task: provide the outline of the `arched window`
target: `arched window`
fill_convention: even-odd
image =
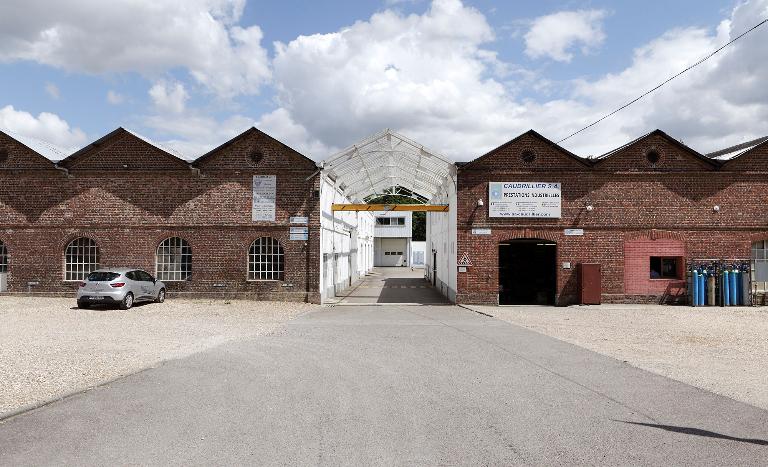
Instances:
[[[755,283],[758,292],[768,292],[768,240],[753,242],[752,249],[752,279]]]
[[[255,240],[251,245],[249,250],[248,271],[248,280],[283,280],[284,276],[284,254],[283,249],[278,240],[271,237],[262,237]]]
[[[95,240],[85,237],[80,237],[71,241],[66,248],[65,253],[65,281],[83,281],[89,273],[99,268],[99,249]]]
[[[156,278],[163,281],[181,281],[190,280],[192,269],[192,251],[187,241],[178,237],[169,237],[161,242],[158,247],[156,253]]]

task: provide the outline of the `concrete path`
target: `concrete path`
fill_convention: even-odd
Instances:
[[[395,303],[424,304],[448,304],[447,299],[436,290],[424,277],[424,270],[404,267],[377,267],[371,272],[330,302],[336,304],[391,304]]]
[[[705,465],[764,465],[768,454],[768,412],[628,366],[623,363],[525,329],[455,307],[378,306],[372,307],[334,307],[301,316],[273,335],[224,346],[162,366],[0,423],[0,465],[116,465],[213,465],[246,464],[271,465],[511,465],[516,464]]]

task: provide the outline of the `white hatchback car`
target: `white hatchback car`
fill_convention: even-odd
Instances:
[[[84,281],[80,283],[77,293],[77,304],[79,308],[87,308],[93,304],[117,305],[122,309],[130,309],[136,302],[151,301],[161,303],[165,300],[166,290],[164,283],[155,279],[152,275],[140,269],[130,268],[114,268],[112,269],[101,269],[91,272]]]

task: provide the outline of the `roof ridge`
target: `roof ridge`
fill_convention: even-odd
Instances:
[[[711,152],[706,154],[707,157],[714,158],[723,155],[735,152],[740,150],[749,148],[753,146],[756,146],[765,142],[768,141],[768,136],[764,136],[752,140],[735,145]]]
[[[47,159],[53,162],[57,162],[67,157],[68,153],[62,148],[50,142],[33,137],[22,135],[4,127],[0,127],[0,132],[4,133],[21,144],[27,147]]]

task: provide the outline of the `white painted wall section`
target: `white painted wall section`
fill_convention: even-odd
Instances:
[[[374,216],[369,212],[346,211],[334,213],[331,208],[334,203],[342,204],[351,202],[337,186],[333,180],[325,175],[321,175],[320,191],[321,229],[320,254],[320,282],[321,302],[333,297],[346,289],[359,278],[369,272],[373,266]]]
[[[437,289],[452,302],[456,302],[457,276],[457,205],[456,182],[456,170],[454,165],[449,176],[444,180],[438,192],[430,199],[430,204],[449,204],[449,212],[428,212],[426,222],[425,276]]]

